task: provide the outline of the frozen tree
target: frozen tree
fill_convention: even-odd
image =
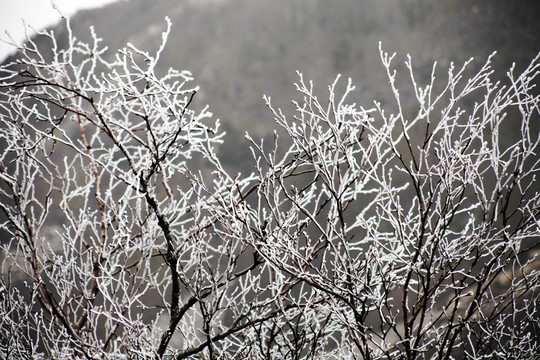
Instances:
[[[31,39],[21,50],[19,59],[0,69],[0,262],[0,357],[8,359],[231,359],[235,358],[272,359],[532,359],[540,353],[539,293],[540,198],[536,181],[540,165],[538,88],[539,56],[519,74],[510,68],[507,85],[492,81],[491,58],[479,70],[470,72],[470,62],[458,67],[451,65],[446,75],[435,81],[436,65],[427,84],[416,81],[410,57],[406,62],[408,85],[414,106],[402,99],[392,56],[380,51],[393,97],[364,108],[351,102],[355,87],[336,78],[323,102],[315,95],[316,89],[299,74],[294,115],[288,115],[267,102],[277,127],[271,144],[246,136],[253,153],[253,174],[233,174],[221,165],[218,149],[227,139],[208,110],[195,104],[197,89],[189,72],[171,70],[160,76],[155,69],[169,31],[155,55],[128,46],[110,58],[93,31],[90,44],[73,37],[67,20],[68,43],[59,46],[52,32],[41,33],[52,42],[52,56],[48,59]],[[521,134],[511,142],[503,135],[511,129]]]

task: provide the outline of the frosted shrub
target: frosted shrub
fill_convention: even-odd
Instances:
[[[496,358],[533,359],[539,352],[539,273],[540,199],[536,177],[540,170],[539,133],[534,127],[539,120],[538,57],[520,74],[508,71],[508,86],[493,82],[489,61],[470,77],[469,62],[460,67],[451,66],[446,75],[435,82],[436,66],[427,85],[416,81],[410,58],[406,63],[415,106],[401,99],[391,56],[379,50],[394,98],[365,108],[351,102],[355,86],[336,79],[323,102],[315,94],[314,86],[299,74],[296,112],[290,116],[268,103],[278,128],[271,145],[246,135],[253,153],[253,174],[231,174],[222,166],[216,148],[227,140],[206,108],[197,110],[192,101],[198,93],[190,73],[171,70],[159,77],[155,69],[169,32],[155,55],[128,46],[110,59],[94,33],[90,45],[75,39],[67,24],[69,42],[60,48],[52,33],[43,33],[53,44],[53,58],[45,58],[32,40],[25,45],[18,60],[0,69],[0,208],[1,212],[0,351],[1,358],[108,359],[192,358],[317,359],[475,359]],[[511,129],[521,133],[515,140],[503,136]]]

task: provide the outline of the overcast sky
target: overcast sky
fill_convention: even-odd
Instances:
[[[15,41],[20,42],[24,39],[24,28],[21,18],[29,25],[36,28],[42,28],[54,24],[60,20],[60,16],[56,10],[54,10],[50,0],[0,0],[0,40],[4,40],[8,39],[6,32],[7,30]],[[73,15],[77,10],[99,7],[119,0],[53,0],[59,10],[65,15]],[[15,51],[13,46],[7,44],[3,41],[0,41],[0,61],[4,60],[9,54]]]

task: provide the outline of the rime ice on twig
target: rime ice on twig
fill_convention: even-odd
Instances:
[[[379,101],[366,109],[351,102],[355,86],[337,78],[324,101],[314,95],[314,85],[298,74],[296,112],[292,117],[269,105],[283,140],[276,130],[273,143],[267,145],[248,136],[255,163],[253,175],[230,175],[214,150],[225,139],[207,109],[193,110],[197,89],[189,72],[170,70],[162,77],[154,72],[170,28],[168,19],[162,45],[154,56],[130,45],[110,59],[93,30],[90,45],[76,40],[70,32],[66,48],[60,48],[52,33],[42,33],[51,39],[55,55],[49,61],[31,40],[16,63],[0,68],[0,190],[2,273],[0,281],[0,353],[3,358],[209,358],[342,358],[361,359],[534,358],[540,349],[538,341],[539,267],[538,262],[540,198],[536,178],[539,171],[539,136],[531,127],[539,119],[538,57],[519,75],[509,72],[510,86],[491,82],[490,59],[477,73],[469,72],[470,62],[461,67],[451,66],[445,80],[435,81],[435,64],[428,85],[418,83],[410,56],[406,61],[417,111],[405,104],[393,58],[380,50],[398,111],[393,112]],[[511,144],[502,136],[512,121],[519,125],[520,137]]]

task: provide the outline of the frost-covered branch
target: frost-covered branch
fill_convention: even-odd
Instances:
[[[286,114],[266,100],[277,127],[272,144],[246,136],[253,152],[253,174],[231,174],[222,164],[217,148],[227,140],[207,108],[197,104],[197,90],[190,72],[171,70],[160,76],[155,69],[168,35],[168,28],[156,55],[128,46],[111,57],[93,31],[90,45],[74,38],[67,21],[68,41],[64,46],[57,43],[53,33],[41,33],[52,42],[53,56],[45,56],[30,39],[16,61],[0,68],[0,214],[2,274],[0,281],[0,353],[3,358],[82,358],[86,359],[165,358],[245,358],[278,359],[300,358],[403,359],[496,358],[533,359],[539,351],[539,291],[540,197],[536,178],[540,170],[538,81],[540,62],[537,56],[520,75],[510,69],[507,84],[492,81],[491,57],[476,71],[472,60],[459,67],[452,64],[443,80],[434,64],[428,81],[416,77],[411,57],[406,62],[407,75],[394,70],[395,56],[379,50],[394,98],[363,107],[354,103],[354,83],[336,78],[324,100],[315,95],[317,88],[299,73],[295,114]]]

